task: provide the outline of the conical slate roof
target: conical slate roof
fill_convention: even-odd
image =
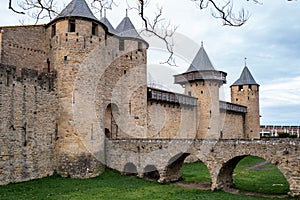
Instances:
[[[215,70],[204,48],[202,43],[201,47],[195,57],[192,63],[188,69],[187,72],[200,71]]]
[[[51,23],[54,21],[56,21],[62,18],[69,17],[81,17],[98,21],[98,20],[93,14],[85,0],[72,0],[62,11]]]
[[[248,85],[258,85],[254,79],[247,66],[245,66],[240,77],[237,81],[232,84],[232,86]]]
[[[127,15],[120,23],[117,27],[116,29],[117,35],[121,37],[130,38],[139,39],[144,41],[144,39],[139,35],[131,21],[129,17]]]
[[[118,33],[116,31],[109,21],[106,17],[102,17],[104,18],[101,18],[100,22],[104,24],[108,29],[108,32],[114,34]]]

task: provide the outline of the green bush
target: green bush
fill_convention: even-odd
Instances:
[[[289,133],[278,133],[278,137],[281,138],[289,138],[290,134],[289,136]]]

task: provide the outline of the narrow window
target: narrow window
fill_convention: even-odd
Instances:
[[[9,86],[10,80],[9,78],[10,76],[9,72],[7,70],[6,79],[6,86]]]
[[[96,35],[97,37],[98,33],[98,24],[94,23],[92,23],[92,35]]]
[[[131,102],[129,102],[129,113],[131,116]]]
[[[56,34],[56,24],[55,24],[53,25],[52,26],[51,33],[51,37],[54,37]]]
[[[239,91],[243,91],[243,85],[239,85]]]
[[[69,22],[69,32],[75,32],[76,28],[76,24],[74,19],[70,19]]]
[[[138,51],[142,52],[142,42],[138,42]]]
[[[248,85],[248,91],[252,91],[252,85]]]
[[[123,39],[119,39],[119,49],[120,51],[124,51],[124,40]]]
[[[189,97],[190,96],[192,95],[190,90],[188,93]]]
[[[50,60],[51,59],[47,58],[47,65],[48,73],[50,73]]]

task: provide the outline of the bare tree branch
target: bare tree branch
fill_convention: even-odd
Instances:
[[[12,0],[9,0],[9,9],[16,13],[21,14],[26,14],[22,11],[18,11],[13,8],[15,7],[12,7]]]
[[[205,9],[209,7],[209,5],[212,5],[212,16],[216,18],[224,20],[223,21],[223,25],[226,25],[236,27],[242,26],[249,18],[249,13],[242,8],[238,13],[238,15],[234,14],[237,13],[233,11],[233,1],[229,0],[222,5],[216,3],[216,0],[192,0],[190,1],[194,2],[199,9]],[[257,0],[251,0],[256,3],[261,3]],[[245,0],[248,1],[250,0]]]
[[[91,6],[95,11],[96,9],[96,13],[100,12],[100,17],[102,17],[102,13],[106,10],[112,10],[113,8],[113,6],[118,6],[116,2],[114,1],[116,0],[93,0],[91,4]]]
[[[23,0],[17,3],[19,4],[17,5],[24,11],[21,12],[16,11],[12,6],[11,1],[12,0],[9,0],[10,5],[9,3],[10,9],[14,12],[22,14],[25,14],[25,12],[22,12],[25,11],[26,11],[28,15],[36,20],[35,24],[36,23],[43,19],[48,18],[51,20],[54,15],[57,15],[57,12],[55,8],[55,3],[54,5],[55,0]]]
[[[160,63],[165,64],[167,64],[172,66],[176,66],[176,64],[174,56],[174,49],[173,51],[174,43],[172,39],[172,38],[177,29],[177,27],[171,27],[171,23],[167,21],[167,25],[162,23],[166,20],[162,17],[162,8],[158,8],[158,13],[156,13],[154,18],[151,22],[148,17],[145,16],[145,10],[147,6],[147,2],[142,0],[139,0],[139,4],[140,4],[138,8],[139,12],[139,14],[142,20],[145,27],[144,33],[145,32],[149,34],[149,36],[154,36],[158,38],[164,42],[166,48],[169,53],[169,56],[166,61]]]
[[[154,36],[158,38],[163,41],[167,50],[170,54],[166,62],[162,62],[171,65],[176,65],[175,60],[173,57],[174,53],[173,49],[174,45],[172,37],[178,27],[171,27],[170,21],[166,23],[166,20],[162,16],[162,8],[158,8],[158,12],[151,21],[149,18],[149,13],[146,13],[147,7],[150,4],[151,0],[142,0],[134,1],[138,4],[133,5],[133,1],[131,0],[130,1],[126,0],[127,6],[129,9],[133,9],[137,11],[143,24],[145,28],[144,32],[148,33],[150,36]],[[233,0],[190,0],[201,10],[210,8],[212,16],[223,21],[223,25],[237,27],[241,26],[246,23],[249,18],[249,12],[244,10],[242,7],[238,12],[233,9]],[[22,11],[19,11],[13,7],[12,0],[9,0],[9,9],[16,13],[21,14],[25,14],[24,10],[32,17],[36,19],[36,24],[42,19],[48,18],[51,20],[53,16],[59,14],[56,11],[55,3],[53,2],[58,2],[58,0],[21,0],[18,4]],[[107,9],[111,10],[114,6],[118,6],[116,2],[119,0],[90,0],[92,8],[101,14],[101,18],[103,11]],[[262,4],[262,0],[243,0],[246,1],[250,1],[256,4]],[[288,1],[298,1],[296,0],[285,0]],[[124,2],[123,0],[119,2]]]

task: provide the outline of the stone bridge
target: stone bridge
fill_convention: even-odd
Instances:
[[[184,161],[189,155],[204,163],[208,168],[212,180],[211,189],[225,189],[231,187],[233,183],[232,175],[234,169],[240,160],[249,155],[260,157],[273,164],[282,172],[290,186],[289,196],[300,196],[300,140],[298,139],[247,140],[206,140],[184,139],[126,139],[124,140],[105,140],[106,162],[107,166],[126,174],[136,175],[140,177],[151,178],[161,182],[173,182],[181,179],[181,167]]]

